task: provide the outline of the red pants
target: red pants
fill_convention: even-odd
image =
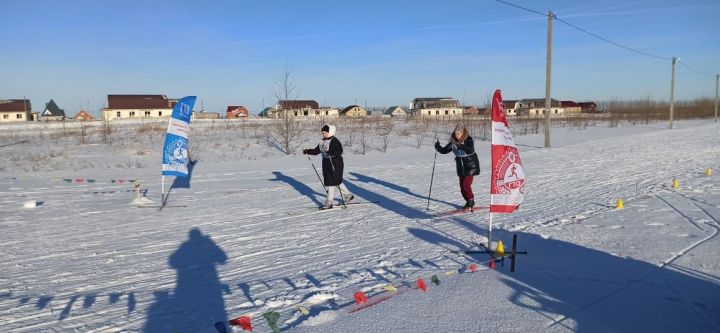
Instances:
[[[469,176],[459,177],[459,182],[462,196],[466,201],[470,200],[474,200],[474,195],[472,189],[473,175]]]

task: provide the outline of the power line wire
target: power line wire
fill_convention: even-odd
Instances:
[[[654,58],[665,60],[673,60],[669,57],[658,56],[632,48],[628,47],[612,41],[574,25],[562,19],[555,16],[555,19],[573,28],[599,39],[621,48],[643,55]]]
[[[679,62],[680,65],[685,67],[691,70],[696,73],[707,76],[716,77],[714,76],[716,75],[712,74],[698,70],[688,65],[683,62]]]
[[[543,13],[530,9],[514,4],[505,1],[499,0],[495,0],[498,2],[515,7],[521,9],[547,17],[548,16],[547,14]]]
[[[654,58],[666,60],[671,60],[671,58],[659,56],[655,55],[632,48],[623,45],[612,41],[570,23],[560,18],[553,14],[553,18],[573,28],[618,47],[643,55]],[[501,0],[495,0],[498,2],[521,9],[547,17],[549,14],[544,14],[540,12],[527,8]]]
[[[588,31],[560,18],[553,14],[553,18],[577,30],[585,33],[591,36],[616,46],[635,53],[654,58],[664,60],[673,60],[669,57],[660,56],[652,54],[617,43],[589,31]],[[514,7],[533,13],[546,17],[549,15],[538,11],[514,4],[506,1],[500,0],[495,1]],[[681,65],[699,74],[704,75],[715,77],[716,75],[705,72],[696,69],[688,65],[683,62],[680,62],[680,66]]]

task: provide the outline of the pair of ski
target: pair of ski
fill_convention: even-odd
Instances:
[[[334,209],[339,208],[346,208],[346,207],[351,205],[368,204],[376,204],[380,202],[378,201],[358,201],[356,202],[351,202],[346,204],[342,204],[335,206],[335,205],[328,208],[327,208],[323,206],[307,207],[312,209],[316,209],[320,211],[325,211]]]
[[[475,212],[480,211],[487,208],[488,207],[482,207],[478,206],[480,207],[475,207],[468,209],[462,208],[454,209],[446,211],[442,211],[429,214],[433,217],[441,217],[467,214]]]

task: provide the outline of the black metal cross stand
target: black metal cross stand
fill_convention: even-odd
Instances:
[[[513,272],[515,271],[516,261],[516,255],[528,255],[527,251],[517,251],[517,234],[513,234],[512,249],[510,255],[511,263],[511,267],[510,271]],[[465,251],[466,254],[490,254],[491,256],[497,252],[487,249],[487,250],[477,251]],[[497,259],[496,257],[492,260]]]

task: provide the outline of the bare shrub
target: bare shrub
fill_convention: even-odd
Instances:
[[[364,155],[367,153],[367,149],[369,145],[369,142],[371,134],[370,133],[372,128],[372,124],[370,120],[366,117],[362,117],[355,121],[357,126],[355,130],[357,133],[358,141],[360,145],[360,153]]]
[[[279,120],[276,124],[275,129],[280,146],[279,149],[287,155],[291,155],[297,147],[301,132],[301,127],[300,122],[296,119],[287,111],[282,111]]]
[[[79,135],[80,135],[79,141],[80,139],[80,144],[82,145],[86,144],[87,130],[87,124],[86,126],[83,122],[81,125],[80,123],[80,131]]]
[[[427,135],[427,131],[430,125],[430,120],[426,118],[421,118],[419,117],[412,120],[411,129],[412,127],[412,132],[415,136],[416,149],[420,149],[424,140]]]
[[[388,145],[389,137],[393,130],[395,125],[393,119],[380,119],[375,126],[375,131],[378,136],[382,139],[381,151],[386,153]]]
[[[111,135],[114,131],[114,127],[109,120],[105,119],[103,122],[102,126],[100,128],[101,140],[103,144],[111,144]]]

